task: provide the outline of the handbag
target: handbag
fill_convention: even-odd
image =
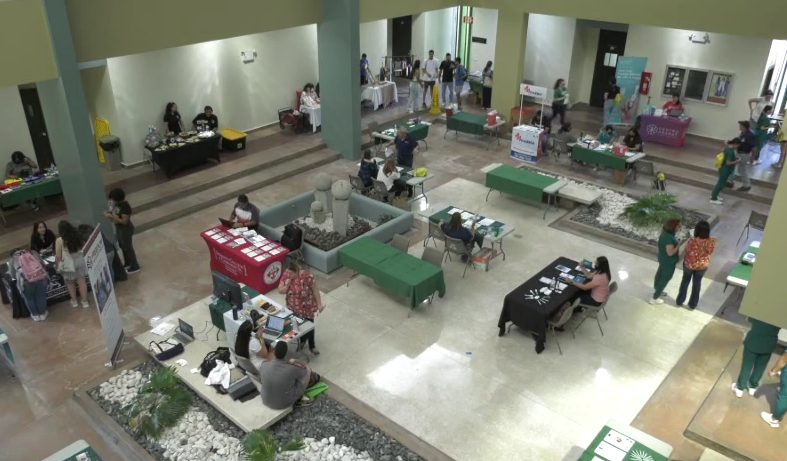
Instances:
[[[488,76],[485,76],[483,80],[483,86],[491,88],[493,83],[493,79]]]
[[[170,359],[184,352],[184,347],[182,343],[173,344],[167,341],[157,342],[152,340],[149,344],[149,350],[155,352],[154,346],[158,348],[159,352],[155,354],[155,358],[160,361],[165,361]],[[172,347],[165,349],[160,345],[165,344]]]
[[[218,347],[217,349],[208,353],[204,358],[200,365],[200,373],[202,376],[207,378],[211,371],[216,365],[216,359],[221,360],[226,363],[231,363],[229,347]]]

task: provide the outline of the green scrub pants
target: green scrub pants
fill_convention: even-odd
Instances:
[[[775,408],[772,414],[773,418],[777,420],[781,421],[787,411],[787,368],[782,370],[780,381],[780,392],[779,392]]]
[[[771,353],[757,353],[750,350],[744,346],[741,369],[736,384],[739,390],[745,390],[751,388],[757,388],[770,360]]]
[[[717,183],[712,192],[711,196],[711,200],[718,200],[718,196],[725,187],[729,178],[733,172],[735,168],[724,166],[719,171],[719,177]]]
[[[672,278],[674,274],[676,267],[676,263],[670,264],[659,264],[654,280],[654,292],[653,299],[656,299],[660,297],[666,286]]]

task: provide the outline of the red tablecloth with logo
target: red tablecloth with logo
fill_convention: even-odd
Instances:
[[[665,116],[642,115],[641,118],[640,134],[643,141],[657,143],[681,148],[684,144],[686,134],[692,119],[688,118],[683,119],[675,117]]]
[[[200,233],[210,251],[210,265],[212,270],[223,274],[238,282],[243,283],[264,294],[276,288],[284,270],[284,264],[289,250],[282,246],[277,242],[266,240],[254,243],[240,236],[234,236],[229,233],[229,229],[223,226],[218,226]]]

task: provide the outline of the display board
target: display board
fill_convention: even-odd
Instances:
[[[727,105],[729,98],[733,77],[732,73],[703,69],[685,67],[673,65],[667,65],[662,88],[662,96],[669,97],[676,94],[682,98],[695,101],[719,105]]]
[[[693,100],[702,101],[705,95],[708,80],[709,72],[707,71],[693,69],[689,69],[684,91],[684,98]]]
[[[684,68],[668,66],[665,73],[664,86],[663,84],[662,94],[666,96],[670,96],[674,94],[682,94],[683,86],[686,73],[686,69]]]

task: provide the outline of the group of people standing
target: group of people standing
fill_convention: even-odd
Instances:
[[[444,61],[439,62],[434,57],[434,51],[429,49],[428,58],[423,63],[419,60],[414,60],[410,85],[410,94],[408,110],[411,113],[430,107],[435,84],[440,81],[440,90],[441,106],[446,107],[456,102],[461,110],[461,94],[469,75],[467,68],[459,57],[452,59],[451,53],[446,53]],[[489,79],[489,99],[491,100],[492,61],[489,61],[483,72]],[[483,107],[489,107],[488,103]]]

